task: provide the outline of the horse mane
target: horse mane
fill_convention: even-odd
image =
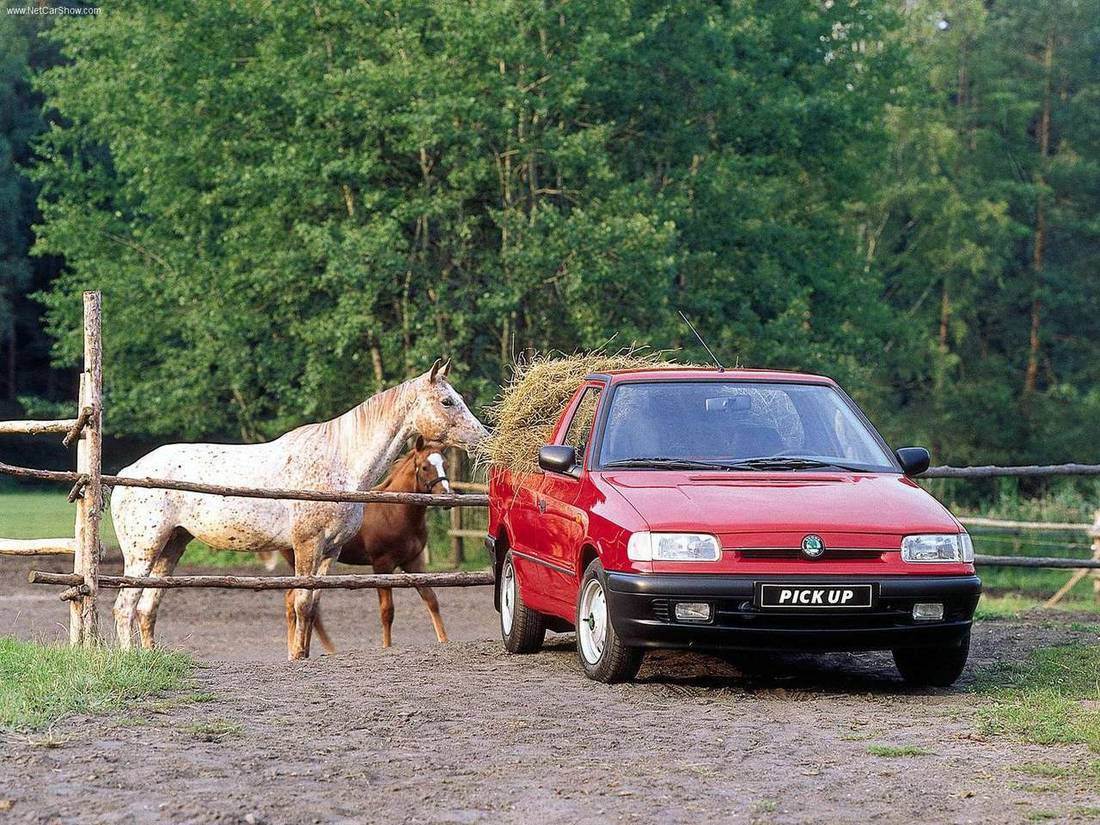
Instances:
[[[384,490],[391,487],[399,473],[405,469],[408,464],[412,462],[416,452],[415,450],[410,450],[396,460],[380,483],[373,489],[380,490]]]
[[[413,378],[376,394],[335,418],[316,423],[303,425],[286,433],[283,437],[295,441],[301,440],[314,441],[319,440],[331,446],[336,453],[347,459],[354,457],[359,448],[361,434],[373,427],[375,423],[393,416],[396,410],[401,409],[403,414],[409,400],[415,393],[414,385],[417,379]]]

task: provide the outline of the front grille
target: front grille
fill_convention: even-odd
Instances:
[[[670,603],[668,599],[653,599],[651,605],[655,618],[663,622],[667,622],[671,621]]]
[[[742,559],[767,560],[804,560],[807,558],[797,549],[781,548],[747,548],[735,550]],[[881,558],[886,551],[878,549],[844,548],[827,548],[824,554],[814,561],[876,560]]]

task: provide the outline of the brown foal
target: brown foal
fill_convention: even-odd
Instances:
[[[369,503],[364,505],[362,523],[358,535],[342,547],[338,560],[343,564],[372,566],[375,573],[388,574],[398,569],[412,573],[425,572],[425,547],[427,542],[426,505]],[[394,492],[451,493],[442,456],[443,445],[425,440],[418,436],[414,448],[396,462],[388,477],[374,489]],[[391,588],[378,588],[383,647],[391,647],[391,632],[394,615],[392,592]],[[436,595],[430,587],[417,587],[418,591],[429,612],[438,641],[444,643],[447,639]],[[313,627],[325,650],[330,653],[336,651],[317,613]],[[288,635],[293,634],[294,618],[292,591],[287,592]],[[292,551],[284,550],[281,554],[293,568],[294,562]]]

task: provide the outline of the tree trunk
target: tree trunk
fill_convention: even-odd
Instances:
[[[1023,392],[1025,399],[1035,392],[1040,360],[1041,303],[1042,273],[1044,268],[1047,231],[1045,192],[1045,168],[1050,149],[1052,81],[1052,72],[1054,52],[1054,28],[1048,31],[1043,59],[1045,78],[1043,101],[1038,133],[1040,159],[1036,180],[1038,186],[1035,229],[1033,239],[1033,258],[1032,263],[1034,275],[1033,294],[1031,307],[1028,355]]]
[[[17,349],[16,324],[13,316],[10,325],[8,339],[7,382],[6,396],[8,400],[15,401],[17,392],[16,389],[16,359]]]

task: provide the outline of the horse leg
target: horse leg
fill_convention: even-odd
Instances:
[[[293,651],[296,637],[296,629],[297,625],[295,611],[295,595],[297,591],[288,589],[285,593],[285,610],[287,629],[287,638],[288,652]]]
[[[125,562],[123,571],[126,576],[148,577],[161,554],[173,531],[167,530],[158,535],[154,535],[148,543],[129,542],[120,537]],[[124,588],[119,590],[113,609],[119,646],[123,650],[131,650],[133,639],[133,625],[137,606],[143,592],[141,588]]]
[[[439,643],[444,643],[448,640],[439,608],[438,598],[431,587],[416,587],[418,592],[422,599],[429,613]],[[411,573],[420,573],[425,572],[426,567],[423,552],[403,567],[405,571]]]
[[[315,613],[320,600],[320,594],[317,590],[299,589],[293,591],[295,622],[293,641],[288,652],[289,659],[308,659]],[[335,556],[325,556],[319,546],[311,547],[296,547],[294,552],[295,560],[295,575],[300,576],[325,576],[335,560]]]
[[[291,590],[284,591],[285,599],[285,613],[287,628],[287,639],[288,651],[293,649],[294,642],[296,631],[296,622],[294,606],[294,595],[295,591]],[[293,571],[294,568],[294,552],[290,549],[281,549],[279,552]]]
[[[439,643],[446,643],[448,640],[439,608],[438,600],[432,588],[428,587],[418,587],[416,588],[429,612],[432,623]]]
[[[377,591],[379,600],[380,615],[382,626],[382,648],[388,648],[391,646],[391,634],[394,615],[394,607],[392,593],[392,589],[379,587]]]
[[[154,630],[160,603],[166,591],[158,588],[146,588],[141,591],[141,596],[137,606],[137,615],[142,647],[146,649],[154,648]],[[177,530],[175,534],[169,539],[152,568],[151,575],[159,577],[171,575],[192,537],[182,530]]]

